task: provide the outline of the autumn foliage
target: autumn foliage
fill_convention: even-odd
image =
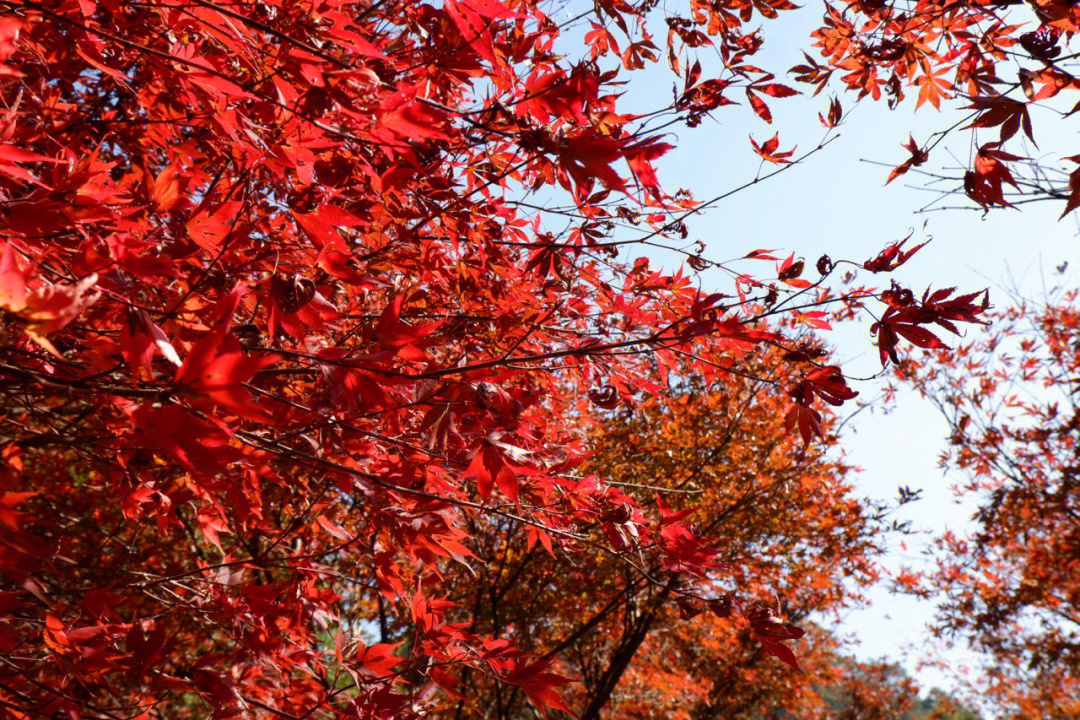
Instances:
[[[912,170],[946,185],[945,195],[962,194],[983,211],[1046,199],[1062,205],[1062,218],[1080,205],[1080,173],[1074,148],[1053,146],[1060,141],[1060,128],[1054,125],[1080,109],[1080,80],[1075,73],[1075,37],[1080,28],[1080,11],[1074,3],[1060,0],[997,0],[914,0],[910,2],[880,2],[873,0],[844,0],[826,5],[822,26],[812,33],[820,59],[806,55],[806,62],[792,69],[801,81],[815,86],[815,93],[837,82],[857,98],[885,102],[893,108],[910,99],[916,108],[959,108],[964,114],[919,141],[912,135],[902,146],[908,155],[887,175],[887,183]],[[947,137],[958,134],[973,148],[958,175],[953,168],[932,168],[927,164],[947,152]],[[1052,145],[1037,145],[1049,137]]]
[[[941,464],[953,472],[961,490],[976,507],[971,527],[946,533],[934,548],[935,567],[922,578],[911,576],[905,590],[935,596],[940,602],[935,629],[950,640],[969,642],[990,663],[989,671],[975,679],[975,691],[991,699],[1009,718],[1071,717],[1080,712],[1080,589],[1076,571],[1080,564],[1080,521],[1078,517],[1077,434],[1080,424],[1076,387],[1080,355],[1080,311],[1075,290],[1059,290],[1042,301],[1022,301],[996,314],[992,328],[950,354],[942,365],[911,360],[905,366],[906,378],[933,400],[950,424],[949,448]]]
[[[856,589],[872,580],[878,511],[851,498],[844,478],[848,468],[813,449],[799,465],[791,462],[801,440],[784,432],[783,399],[764,396],[759,382],[731,376],[707,385],[699,379],[682,382],[669,393],[608,414],[589,435],[590,459],[579,469],[583,482],[594,482],[601,471],[607,479],[606,510],[589,530],[590,545],[561,547],[553,551],[506,522],[478,528],[475,539],[488,563],[477,575],[459,574],[448,582],[453,600],[470,609],[474,622],[489,629],[513,628],[523,649],[555,658],[559,674],[582,679],[562,692],[573,717],[742,717],[772,709],[796,709],[804,717],[817,717],[824,706],[818,690],[839,675],[835,638],[814,628],[804,640],[802,623],[814,613],[837,611],[855,600]],[[716,539],[709,555],[724,572],[704,587],[681,567],[644,558],[630,561],[600,548],[635,546],[638,517],[653,511],[662,517],[660,534],[674,542],[690,543],[675,521],[690,520],[701,536]],[[518,716],[525,697],[500,691],[487,677],[471,675],[463,682],[462,697],[436,716],[453,717],[471,703],[493,715]],[[747,370],[783,369],[776,351],[748,365]],[[772,654],[800,666],[803,673],[770,659]],[[799,638],[797,661],[789,644]]]
[[[710,205],[660,183],[656,167],[672,141],[654,122],[696,125],[738,97],[762,122],[772,122],[770,105],[798,92],[751,61],[763,42],[756,21],[795,7],[785,0],[698,2],[667,20],[667,50],[652,42],[655,5],[602,0],[563,27],[533,0],[220,3],[216,2],[0,2],[0,273],[3,493],[0,502],[0,704],[14,717],[409,717],[523,707],[594,714],[692,633],[679,617],[701,609],[711,655],[738,658],[724,684],[696,687],[687,702],[719,708],[757,665],[791,698],[812,697],[795,650],[806,614],[841,602],[838,578],[864,574],[862,508],[846,497],[841,469],[817,449],[827,439],[831,411],[857,394],[811,335],[849,317],[868,317],[883,365],[909,345],[933,348],[987,311],[987,295],[955,290],[863,287],[858,275],[895,271],[917,248],[874,242],[863,262],[744,247],[732,262],[685,250],[686,219]],[[936,106],[949,91],[942,72],[970,72],[959,54],[938,62],[916,42],[907,50],[856,54],[853,30],[835,10],[818,38],[830,64],[855,76],[892,71]],[[677,416],[690,377],[728,409],[746,403],[717,440],[730,468],[695,480],[687,457],[657,486],[665,432],[693,438]],[[665,55],[682,88],[649,115],[628,115],[617,107],[620,83]],[[993,145],[980,154],[979,197],[997,202],[1011,156]],[[688,267],[663,271],[642,254],[649,246],[678,247]],[[641,434],[635,467],[596,463],[635,433]],[[779,171],[800,161],[775,137],[755,146]],[[693,275],[709,268],[723,272],[725,286],[706,293]],[[820,117],[830,134],[844,115],[838,99]],[[696,515],[696,495],[667,493],[683,482],[714,505]],[[697,48],[719,52],[719,67],[702,67]],[[588,22],[583,44],[561,34]],[[573,630],[586,617],[600,618],[585,634]],[[770,566],[763,544],[783,558]]]

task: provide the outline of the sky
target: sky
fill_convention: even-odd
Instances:
[[[874,163],[900,164],[908,155],[901,147],[911,133],[922,144],[932,131],[950,126],[961,115],[925,107],[916,113],[911,99],[892,112],[883,102],[864,101],[853,108],[854,95],[839,94],[847,116],[837,140],[800,165],[734,195],[703,216],[689,220],[690,240],[703,239],[709,259],[738,257],[758,247],[794,250],[812,266],[819,254],[862,262],[914,230],[913,243],[930,234],[934,240],[903,267],[897,278],[918,292],[929,285],[974,291],[989,286],[992,302],[1005,303],[1004,286],[1038,298],[1054,267],[1065,261],[1078,266],[1078,224],[1073,216],[1058,222],[1061,204],[1039,203],[1018,210],[917,212],[937,195],[926,190],[922,177],[904,177],[885,187],[888,168]],[[897,517],[930,534],[968,525],[972,507],[959,503],[937,461],[945,445],[946,424],[929,402],[902,390],[891,413],[863,412],[845,427],[842,445],[849,461],[862,469],[856,480],[856,493],[872,499],[895,499],[900,485],[922,490],[922,499],[903,508]],[[745,106],[721,108],[697,129],[678,128],[668,139],[676,147],[657,164],[662,186],[691,188],[698,200],[712,197],[754,178],[761,164],[747,142],[751,133],[760,143],[779,131],[781,148],[813,149],[825,132],[816,118],[839,87],[832,85],[821,96],[769,100],[775,121],[769,127]],[[926,627],[934,608],[928,601],[891,595],[883,586],[870,592],[870,607],[844,614],[834,629],[853,638],[852,652],[861,659],[886,657],[899,662],[926,687],[953,688],[953,681],[939,669],[918,667],[932,642]],[[756,59],[761,67],[786,69],[803,61],[801,51],[810,47],[808,35],[822,15],[821,0],[809,0],[803,8],[764,25],[765,49]],[[855,376],[873,375],[881,365],[865,326],[839,330],[828,337],[848,374]],[[664,68],[634,76],[618,106],[623,112],[657,108],[671,97],[673,76]],[[1072,121],[1035,109],[1033,116],[1039,158],[1054,160],[1078,152],[1069,144]],[[965,165],[971,148],[971,130],[952,135],[933,155],[928,167]],[[896,538],[881,563],[893,572],[905,563],[918,568],[923,540],[908,537],[906,551]],[[959,673],[974,657],[960,650],[943,655]],[[878,394],[880,381],[852,383],[867,398]],[[719,276],[703,275],[705,289],[730,289]],[[675,265],[674,257],[657,251],[652,257],[669,269]],[[666,34],[658,27],[654,41],[662,47]],[[996,139],[984,130],[979,142]],[[966,204],[961,196],[947,205]],[[777,78],[796,87],[792,78]]]

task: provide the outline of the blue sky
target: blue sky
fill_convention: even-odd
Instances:
[[[1057,219],[1061,204],[1041,203],[1015,210],[916,213],[934,196],[920,187],[921,177],[902,178],[885,187],[888,169],[867,161],[899,164],[908,154],[899,146],[912,134],[922,144],[931,132],[951,125],[960,115],[924,107],[916,113],[911,99],[893,111],[868,99],[853,108],[853,95],[839,95],[848,115],[837,140],[805,163],[731,197],[706,214],[688,221],[691,241],[700,238],[708,246],[704,256],[715,259],[738,257],[755,248],[781,248],[798,253],[811,265],[820,254],[861,262],[914,229],[913,243],[927,233],[935,238],[896,277],[914,290],[955,285],[968,290],[991,287],[991,299],[1003,303],[1002,284],[1037,298],[1046,274],[1063,261],[1079,264],[1076,218]],[[959,504],[937,463],[947,430],[936,410],[912,392],[901,392],[892,413],[862,412],[845,430],[843,447],[851,463],[862,468],[857,480],[858,493],[874,499],[895,499],[901,484],[923,490],[922,499],[905,507],[897,518],[911,520],[916,529],[929,533],[965,528],[972,508]],[[751,133],[760,143],[779,130],[782,149],[815,147],[824,133],[816,117],[839,87],[831,85],[821,96],[770,100],[775,122],[769,127],[746,107],[725,107],[696,129],[677,128],[670,139],[676,147],[658,165],[661,182],[669,191],[677,187],[691,188],[698,200],[713,197],[754,177],[761,163],[747,142]],[[953,681],[939,670],[917,667],[932,642],[925,626],[933,607],[925,601],[891,595],[883,587],[871,593],[871,607],[845,614],[835,628],[853,638],[853,651],[863,659],[886,657],[900,662],[925,685],[950,688]],[[821,16],[821,2],[813,2],[764,26],[765,48],[756,65],[784,70],[802,61],[801,49],[809,48],[809,33]],[[848,372],[855,376],[871,375],[881,367],[866,325],[837,330],[829,337]],[[619,107],[623,112],[653,109],[669,101],[673,77],[665,67],[634,76]],[[1072,122],[1035,109],[1033,117],[1041,157],[1053,159],[1078,152],[1068,144]],[[971,131],[959,131],[936,150],[927,167],[965,164],[971,150]],[[884,560],[886,569],[919,564],[920,538],[908,538],[906,551],[895,541]],[[945,654],[958,672],[974,657],[960,650]],[[864,397],[876,396],[881,382],[854,383]],[[708,289],[725,290],[723,277],[706,274],[703,280]],[[654,253],[655,259],[670,269],[674,256]],[[658,27],[655,40],[661,46],[666,34]],[[995,139],[987,132],[979,142]]]

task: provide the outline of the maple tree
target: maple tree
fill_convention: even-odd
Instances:
[[[1080,587],[1075,570],[1080,562],[1080,487],[1076,478],[1077,433],[1080,417],[1076,391],[1077,372],[1080,367],[1080,311],[1076,290],[1058,289],[1041,302],[1021,300],[995,314],[993,326],[936,363],[914,358],[905,363],[905,377],[933,401],[948,421],[950,433],[942,465],[960,477],[960,490],[976,507],[971,528],[946,532],[933,547],[934,566],[926,574],[905,574],[902,585],[906,591],[939,598],[935,631],[953,640],[966,640],[990,665],[976,680],[976,692],[992,701],[1007,717],[1074,717],[1080,710]]]
[[[845,467],[815,447],[798,465],[791,462],[800,441],[784,430],[783,399],[765,394],[761,381],[733,376],[707,384],[682,371],[679,385],[632,408],[617,408],[590,433],[590,459],[577,471],[588,482],[602,471],[610,487],[604,513],[590,535],[615,547],[634,543],[635,516],[655,504],[667,521],[686,516],[701,537],[717,538],[714,561],[731,572],[713,573],[706,598],[684,594],[686,574],[669,563],[652,563],[637,570],[593,547],[551,548],[503,523],[475,530],[486,568],[475,575],[459,574],[449,581],[450,597],[493,635],[512,627],[523,649],[552,658],[554,671],[583,681],[565,689],[562,701],[578,717],[666,717],[736,717],[788,706],[808,718],[824,706],[813,685],[835,677],[835,639],[816,629],[800,645],[797,662],[785,642],[803,635],[802,628],[775,623],[781,594],[790,623],[853,602],[856,588],[872,580],[880,510],[850,498]],[[446,718],[474,710],[479,715],[517,717],[525,697],[504,692],[484,676],[471,676],[463,682],[462,697],[446,705]],[[776,351],[748,363],[746,370],[784,372],[784,364]],[[803,667],[801,674],[768,659],[771,652]],[[750,623],[740,620],[739,606],[745,606]],[[672,532],[671,540],[689,542]]]
[[[847,476],[851,469],[828,448],[816,447],[797,466],[790,463],[793,439],[783,433],[774,398],[762,397],[758,381],[729,377],[709,385],[695,379],[682,384],[669,396],[651,399],[607,423],[595,440],[591,468],[609,468],[613,482],[646,503],[649,496],[689,515],[702,535],[718,538],[720,566],[732,572],[715,575],[711,599],[682,598],[672,607],[659,603],[655,586],[631,593],[630,583],[607,590],[590,606],[611,614],[564,652],[570,675],[586,677],[581,695],[568,690],[567,699],[589,709],[607,702],[606,716],[633,718],[750,718],[777,717],[875,719],[906,717],[915,707],[917,690],[911,680],[894,678],[895,669],[883,663],[859,663],[842,656],[839,640],[811,618],[827,617],[860,602],[860,591],[877,579],[876,559],[890,507],[855,497]],[[757,624],[740,622],[733,608],[756,600],[759,607],[783,609],[788,620],[807,632],[779,634]],[[767,657],[784,650],[760,643],[759,633],[795,647],[800,672],[792,673]],[[555,573],[586,596],[597,591],[573,572]],[[782,359],[775,353],[756,359],[757,376],[768,366],[783,372]]]
[[[640,498],[580,469],[588,454],[587,417],[661,393],[678,376],[752,379],[768,397],[794,462],[804,462],[827,435],[829,411],[857,394],[806,334],[873,309],[875,341],[885,364],[905,345],[935,347],[962,322],[979,322],[989,303],[982,293],[856,286],[857,272],[893,272],[917,250],[896,242],[862,263],[757,251],[723,262],[684,248],[687,218],[714,204],[661,186],[654,164],[671,148],[657,120],[695,125],[741,90],[755,115],[771,122],[768,101],[796,92],[750,62],[762,38],[744,25],[790,7],[786,0],[693,7],[693,20],[669,16],[668,63],[684,81],[675,99],[649,115],[619,113],[617,87],[628,75],[659,58],[647,25],[655,6],[603,1],[567,23],[590,22],[583,51],[562,55],[561,26],[532,1],[259,3],[4,0],[0,17],[0,276],[2,411],[0,704],[16,717],[414,717],[482,682],[545,709],[563,709],[576,691],[522,628],[488,627],[452,594],[465,575],[494,573],[483,539],[500,527],[507,547],[586,552],[612,577],[633,577],[666,615],[682,601],[711,601],[719,572],[737,580],[748,546],[726,566],[715,540],[692,531],[686,507]],[[762,651],[797,667],[789,642],[805,633],[765,600],[732,600],[731,613]],[[688,269],[657,271],[641,253],[656,244],[686,255]],[[797,157],[774,137],[756,147],[781,173],[821,147]],[[716,45],[725,67],[706,80],[694,48]],[[722,292],[704,293],[691,275],[710,267],[730,279]],[[843,115],[838,100],[820,118],[830,133]],[[676,588],[649,569],[681,576]],[[754,357],[774,357],[761,377]]]

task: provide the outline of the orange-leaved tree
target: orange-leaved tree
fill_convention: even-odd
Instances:
[[[551,544],[509,522],[479,525],[472,531],[486,565],[475,574],[458,573],[448,580],[449,596],[479,627],[495,636],[515,636],[526,650],[552,660],[554,670],[580,681],[567,686],[562,697],[574,718],[750,718],[793,712],[802,718],[830,717],[829,690],[880,699],[875,714],[864,701],[862,718],[892,718],[914,698],[879,681],[869,666],[858,672],[843,664],[837,640],[810,619],[838,612],[858,599],[859,590],[876,577],[874,562],[886,510],[855,499],[846,478],[849,468],[824,448],[811,448],[799,463],[792,463],[802,441],[786,432],[782,402],[759,377],[778,379],[791,369],[779,350],[746,358],[747,377],[725,374],[706,381],[686,364],[670,376],[664,391],[603,414],[589,434],[589,459],[574,471],[587,484],[607,478],[599,516],[588,532],[595,544]],[[684,567],[637,554],[632,565],[597,548],[601,544],[639,551],[650,544],[635,531],[639,515],[655,507],[666,521],[686,519],[701,538],[711,538],[715,569],[697,580]],[[519,717],[525,698],[476,673],[463,677],[459,698],[449,698],[435,717]],[[406,638],[412,626],[398,623],[389,627],[389,638]],[[673,541],[691,541],[673,521],[666,529]],[[771,653],[799,666],[801,673],[770,659]]]
[[[905,590],[939,599],[935,630],[953,640],[967,641],[989,665],[975,680],[975,691],[991,699],[1003,714],[1017,718],[1071,718],[1080,713],[1080,471],[1080,405],[1076,394],[1080,373],[1080,308],[1075,290],[1057,290],[1040,302],[1023,300],[995,313],[993,327],[948,355],[942,355],[943,365],[912,358],[905,366],[906,378],[934,402],[949,422],[950,436],[941,465],[958,476],[961,492],[976,507],[971,528],[954,529],[940,537],[933,552],[934,565],[924,576],[906,575]]]

